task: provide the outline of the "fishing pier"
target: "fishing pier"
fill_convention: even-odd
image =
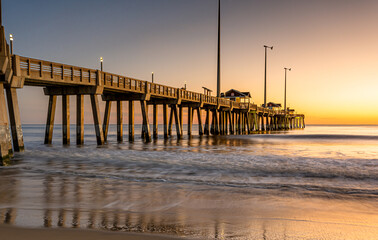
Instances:
[[[49,96],[44,144],[51,144],[52,142],[57,97],[62,97],[62,133],[64,145],[70,144],[70,96],[75,94],[77,115],[76,122],[76,144],[80,145],[84,143],[84,95],[90,96],[95,131],[98,145],[106,144],[112,103],[116,102],[117,118],[117,142],[123,142],[123,103],[128,104],[128,140],[133,141],[135,137],[134,126],[134,106],[136,101],[140,103],[142,116],[142,131],[141,136],[147,143],[158,137],[158,115],[162,113],[165,139],[171,138],[173,130],[178,139],[184,135],[183,124],[183,110],[187,111],[187,133],[190,137],[192,133],[193,118],[198,118],[198,135],[209,135],[248,134],[276,130],[285,130],[305,127],[304,115],[285,112],[284,110],[274,110],[257,106],[251,103],[242,103],[219,97],[212,96],[132,78],[95,69],[91,69],[21,56],[12,54],[9,45],[6,40],[4,27],[1,23],[0,34],[0,159],[6,159],[12,156],[13,152],[23,151],[24,145],[19,106],[17,95],[23,92],[19,90],[26,86],[43,87],[45,95]],[[100,114],[99,101],[105,101],[104,117]],[[148,113],[152,105],[153,117],[151,122]],[[158,105],[162,106],[162,112],[158,112]],[[205,122],[201,120],[205,113]]]

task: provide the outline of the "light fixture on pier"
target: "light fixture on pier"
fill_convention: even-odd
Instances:
[[[13,55],[13,34],[10,34],[10,54]]]
[[[265,65],[264,80],[264,106],[266,109],[266,82],[267,66],[267,48],[271,48],[269,49],[273,50],[273,46],[269,47],[271,46],[268,46],[264,45],[265,51]]]
[[[103,70],[103,57],[100,57],[101,69],[102,72]]]
[[[187,89],[186,80],[184,83],[184,89],[186,90]]]
[[[154,83],[154,72],[152,72],[152,83]]]
[[[286,115],[287,110],[286,105],[286,89],[287,75],[287,70],[291,71],[291,68],[286,68],[285,66],[284,70],[285,68],[285,85],[284,100],[284,114]]]

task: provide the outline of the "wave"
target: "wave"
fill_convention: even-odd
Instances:
[[[373,187],[369,188],[354,187],[350,185],[339,186],[325,182],[317,181],[314,179],[309,179],[312,181],[304,181],[303,178],[294,182],[283,181],[284,179],[268,177],[266,182],[243,182],[239,180],[227,180],[207,178],[193,178],[189,176],[182,175],[178,176],[159,176],[155,175],[151,176],[147,176],[143,174],[126,175],[106,173],[90,173],[74,171],[58,170],[29,169],[29,172],[41,174],[44,176],[62,176],[64,180],[71,176],[73,181],[77,181],[77,177],[92,179],[101,179],[109,181],[121,181],[115,185],[121,184],[125,184],[125,182],[144,183],[157,183],[187,185],[194,185],[214,187],[228,188],[235,192],[248,190],[253,191],[253,194],[259,194],[257,191],[263,191],[261,194],[269,194],[269,191],[275,191],[271,194],[277,194],[277,191],[282,194],[298,194],[306,196],[317,197],[348,198],[361,198],[370,199],[378,197],[378,188]],[[370,185],[375,186],[375,181],[371,181]],[[338,181],[343,182],[339,177]],[[353,186],[359,186],[357,184]]]
[[[296,135],[292,134],[267,134],[263,135],[252,135],[250,136],[261,138],[282,139],[299,139],[304,140],[308,139],[319,140],[373,140],[378,141],[378,136],[374,135],[352,135],[332,134],[300,134]]]

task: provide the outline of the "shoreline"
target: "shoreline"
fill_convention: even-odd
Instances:
[[[89,240],[104,240],[102,239],[112,240],[162,240],[166,239],[171,240],[179,240],[184,238],[177,237],[161,234],[139,233],[117,232],[106,231],[98,230],[76,229],[68,228],[30,228],[8,225],[0,224],[0,233],[3,238],[9,240],[22,240],[26,239],[47,240],[70,240],[74,239]]]

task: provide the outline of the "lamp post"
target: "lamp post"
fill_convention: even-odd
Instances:
[[[101,66],[100,64],[101,67],[101,71],[103,71],[103,57],[100,57],[100,62]]]
[[[218,39],[217,56],[217,97],[220,97],[220,0],[218,0]]]
[[[267,48],[271,48],[269,49],[273,50],[273,46],[269,47],[269,46],[264,45],[265,51],[265,65],[264,80],[264,108],[266,108],[266,82],[267,66]]]
[[[13,34],[10,34],[10,54],[13,55]]]
[[[154,83],[154,72],[152,72],[152,83]]]
[[[284,100],[284,114],[286,115],[287,110],[286,105],[286,93],[287,77],[287,70],[291,71],[291,68],[286,68],[285,66],[284,70],[285,68],[285,85]]]

